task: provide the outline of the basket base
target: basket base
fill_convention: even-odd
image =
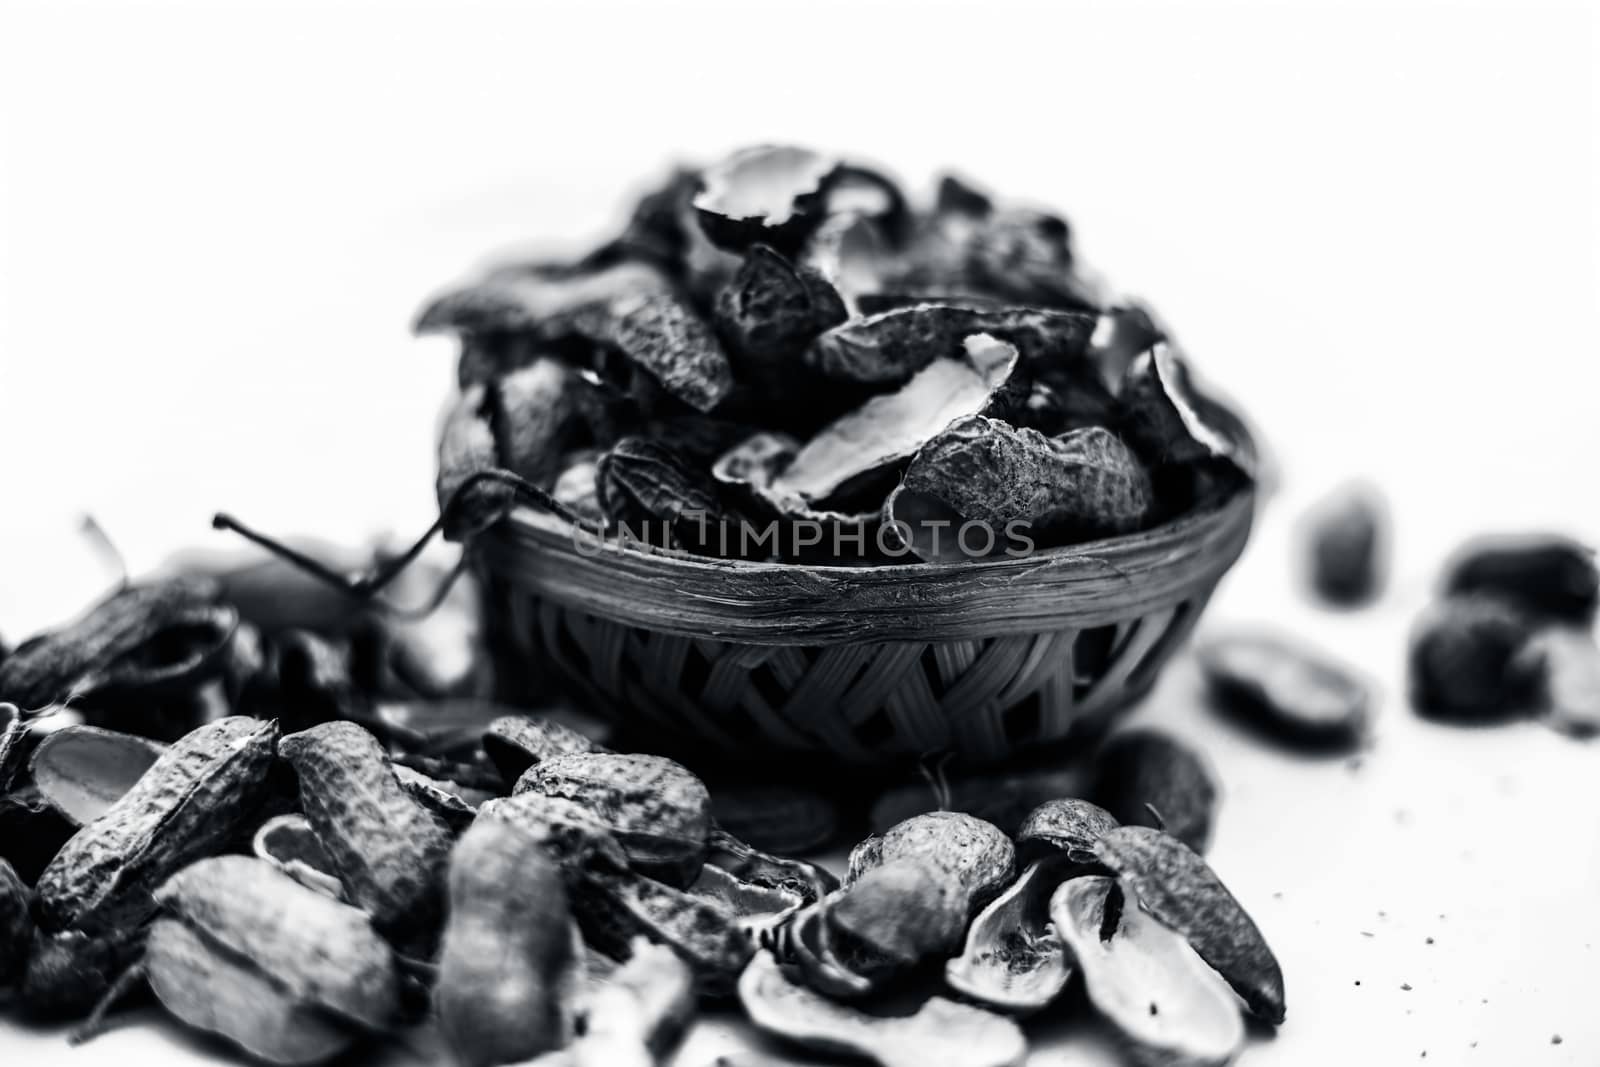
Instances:
[[[506,700],[526,703],[556,681],[596,714],[613,721],[653,750],[681,754],[698,763],[764,755],[807,764],[840,764],[892,771],[942,755],[954,766],[989,766],[1043,745],[1068,757],[1089,751],[1121,712],[1149,692],[1163,664],[1188,635],[1211,590],[1129,621],[1098,627],[956,641],[903,641],[825,645],[752,645],[643,629],[585,613],[511,587],[497,596],[495,630],[504,643],[500,662],[522,668],[503,672]]]

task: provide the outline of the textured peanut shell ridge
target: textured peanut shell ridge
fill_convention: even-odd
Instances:
[[[617,350],[653,376],[670,393],[697,410],[708,411],[724,398],[733,386],[731,367],[713,331],[657,269],[634,261],[590,272],[556,275],[535,271],[501,270],[482,281],[440,296],[420,315],[415,328],[420,332],[447,330],[474,332],[503,330],[529,332],[547,341],[574,336]]]
[[[329,722],[284,738],[279,751],[293,766],[299,779],[299,795],[304,812],[353,902],[368,913],[379,930],[392,936],[405,929],[428,930],[438,911],[444,875],[453,838],[445,822],[418,804],[401,786],[375,737],[349,722]]]
[[[568,754],[607,751],[605,747],[575,730],[551,719],[509,714],[491,721],[483,737],[483,748],[507,781],[514,781],[531,767],[545,760]]]
[[[38,918],[44,930],[107,930],[136,923],[155,906],[151,894],[162,881],[191,862],[221,849],[262,797],[278,734],[277,723],[234,715],[202,726],[175,743],[127,792],[100,817],[72,837],[41,874],[36,886]]]
[[[1036,852],[1059,851],[1076,863],[1096,863],[1094,847],[1103,835],[1119,825],[1119,820],[1104,808],[1085,800],[1066,797],[1045,802],[1033,810],[1023,821],[1015,836],[1019,850]]]
[[[883,384],[902,383],[938,357],[960,357],[964,338],[983,333],[1017,346],[1024,362],[1074,359],[1082,355],[1095,326],[1093,315],[1026,308],[981,309],[950,304],[922,303],[852,319],[818,336],[806,353],[807,362],[824,375],[837,380]]]
[[[722,510],[710,474],[669,444],[632,435],[618,442],[596,462],[597,499],[606,517],[643,533],[642,523],[666,522],[679,532],[720,518]]]
[[[214,949],[200,934],[173,919],[158,919],[152,926],[145,954],[145,972],[151,989],[168,1012],[191,1027],[219,1035],[261,1061],[291,1067],[325,1062],[352,1045],[355,1036],[308,1006],[296,1002],[262,974]]]
[[[503,820],[539,840],[549,856],[564,867],[573,870],[592,864],[618,871],[628,870],[628,858],[606,823],[590,809],[573,801],[536,792],[528,792],[484,802],[479,812],[479,820]]]
[[[1145,827],[1124,826],[1103,836],[1096,850],[1102,862],[1130,886],[1146,910],[1186,938],[1198,954],[1242,996],[1253,1013],[1273,1024],[1280,1024],[1285,1016],[1284,982],[1279,964],[1249,915],[1200,856],[1182,842],[1161,831]]]
[[[393,1023],[398,1007],[398,979],[392,952],[363,912],[300,884],[261,859],[229,854],[199,861],[170,878],[155,895],[167,913],[202,933],[210,941],[274,980],[296,1004],[313,1005],[377,1031]]]
[[[613,301],[606,309],[590,309],[573,320],[579,331],[592,340],[618,349],[655,378],[666,391],[698,411],[712,411],[734,387],[730,361],[708,324],[701,320],[691,306],[670,291],[662,290]]]
[[[704,860],[710,828],[709,795],[704,784],[684,767],[664,757],[610,753],[577,753],[544,761],[531,768],[516,784],[516,793],[534,792],[570,800],[589,808],[610,828],[632,862],[686,883]]]
[[[1042,529],[1066,528],[1087,533],[1121,533],[1137,528],[1150,509],[1152,494],[1149,476],[1132,452],[1112,433],[1099,426],[1076,430],[1052,439],[1030,429],[1018,430],[999,420],[975,414],[955,422],[921,448],[906,470],[902,492],[923,494],[942,501],[964,519],[983,522],[998,530],[1013,521],[1024,521]]]
[[[903,858],[922,859],[949,872],[957,879],[966,898],[968,914],[972,914],[997,895],[1012,878],[1015,867],[1015,849],[1010,838],[992,824],[961,812],[941,811],[915,816],[861,842],[850,852],[847,886],[856,883],[867,871]]]
[[[552,358],[542,357],[527,366],[498,378],[494,383],[492,425],[501,465],[535,484],[548,488],[553,482],[567,446],[583,438],[588,431],[586,391],[590,388],[570,367]]]
[[[737,274],[716,295],[716,321],[738,355],[743,376],[769,384],[781,382],[786,363],[818,333],[845,321],[848,315],[840,296],[818,272],[796,265],[767,246],[758,244],[749,249]]]
[[[482,1067],[520,1061],[564,1045],[571,1038],[573,1001],[580,961],[561,871],[536,838],[506,821],[485,820],[472,826],[454,848],[449,877],[449,917],[443,938],[433,999],[441,1031],[462,1067]]]

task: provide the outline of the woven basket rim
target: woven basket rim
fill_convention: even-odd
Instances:
[[[659,567],[664,578],[681,569],[748,574],[794,573],[878,580],[893,584],[907,577],[941,573],[954,577],[1008,567],[1019,562],[1055,566],[1084,563],[1105,567],[1115,555],[1133,556],[1145,547],[1192,533],[1198,528],[1222,524],[1240,509],[1254,510],[1254,487],[1245,485],[1218,504],[1189,511],[1156,526],[1131,533],[1037,550],[1020,557],[993,556],[952,561],[922,561],[836,565],[715,557],[629,541],[625,546],[609,541],[603,551],[587,555],[601,557],[624,556]],[[543,546],[552,535],[560,538],[574,555],[578,555],[574,525],[552,513],[521,505],[500,521],[499,527],[520,526]]]
[[[847,566],[818,566],[722,559],[612,545],[599,553],[578,552],[570,523],[546,514],[522,509],[487,531],[477,544],[488,575],[550,600],[613,621],[664,632],[758,644],[829,644],[868,640],[956,640],[1118,623],[1208,592],[1239,555],[1249,535],[1255,504],[1254,489],[1244,488],[1215,508],[1198,510],[1137,534],[1044,550],[1026,556],[950,562]]]

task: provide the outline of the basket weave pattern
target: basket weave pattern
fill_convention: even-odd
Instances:
[[[580,556],[555,520],[522,512],[491,537],[483,558],[493,596],[493,626],[504,653],[548,664],[595,709],[665,736],[686,738],[728,753],[773,752],[873,765],[951,751],[964,763],[990,763],[1044,742],[1092,743],[1120,710],[1143,695],[1196,622],[1220,577],[1238,556],[1248,535],[1252,501],[1246,492],[1220,509],[1130,537],[1043,553],[1031,559],[875,568],[819,568],[728,562],[636,551]]]

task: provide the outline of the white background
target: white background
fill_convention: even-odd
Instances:
[[[207,519],[220,506],[268,528],[349,539],[421,529],[432,516],[432,425],[452,375],[450,343],[407,336],[417,302],[500,246],[589,240],[613,224],[625,198],[674,158],[703,159],[748,141],[789,139],[885,163],[919,190],[942,164],[1007,194],[1060,207],[1073,220],[1081,252],[1119,287],[1151,299],[1205,371],[1247,408],[1273,446],[1282,478],[1253,546],[1215,603],[1213,619],[1286,621],[1359,663],[1387,687],[1377,746],[1360,769],[1296,763],[1244,740],[1195,709],[1190,664],[1176,666],[1149,710],[1211,751],[1229,790],[1213,859],[1279,948],[1289,980],[1290,1023],[1246,1063],[1569,1063],[1600,1063],[1597,751],[1532,726],[1463,734],[1416,723],[1400,698],[1403,637],[1445,550],[1471,531],[1552,526],[1600,539],[1596,177],[1596,27],[1591,9],[1535,5],[977,4],[0,4],[0,631],[12,638],[72,613],[106,581],[72,531],[92,511],[138,570],[176,546],[215,542]],[[1400,529],[1395,589],[1376,612],[1333,618],[1306,607],[1290,577],[1291,520],[1338,479],[1374,476],[1392,496]],[[0,1062],[126,1063],[208,1048],[144,1026],[68,1055],[52,1037],[0,1035]],[[1101,1062],[1084,1042],[1067,1039],[1050,1063]]]

